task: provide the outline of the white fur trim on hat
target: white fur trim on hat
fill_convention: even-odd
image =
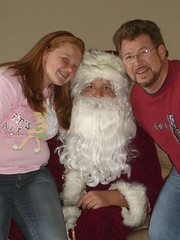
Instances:
[[[147,211],[146,192],[146,187],[139,183],[134,183],[136,182],[131,183],[123,181],[119,181],[111,186],[110,189],[111,190],[117,189],[118,190],[123,194],[128,204],[129,208],[129,209],[125,207],[122,207],[122,212],[121,212],[124,219],[123,223],[127,226],[132,227],[137,227],[144,223],[145,220],[147,216]]]
[[[119,89],[124,89],[122,90],[128,91],[129,83],[129,78],[128,78],[123,64],[120,58],[112,53],[108,53],[103,51],[97,50],[90,50],[85,52],[83,59],[74,78],[71,81],[71,92],[72,98],[74,98],[80,94],[83,88],[94,80],[98,78],[99,79],[109,80],[113,86],[116,93],[117,93]]]

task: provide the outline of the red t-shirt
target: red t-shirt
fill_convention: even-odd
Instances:
[[[155,141],[169,156],[173,164],[176,168],[180,174],[180,60],[174,60],[169,62],[169,66],[168,73],[166,80],[160,90],[154,94],[147,94],[143,88],[139,85],[135,84],[131,92],[131,100],[132,106],[135,116],[137,120],[144,129],[152,136]]]

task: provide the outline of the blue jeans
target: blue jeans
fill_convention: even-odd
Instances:
[[[161,191],[157,201],[151,218],[149,230],[149,234],[150,240],[180,240],[180,175],[176,170],[174,166],[162,190]]]
[[[13,218],[22,231],[27,240],[65,240],[67,239],[63,215],[62,213],[61,204],[58,192],[53,178],[49,170],[44,167],[41,167],[40,170],[23,174],[5,175],[0,175],[0,240],[7,240],[10,224],[11,218]]]

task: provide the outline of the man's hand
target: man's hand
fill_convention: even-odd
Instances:
[[[112,206],[128,207],[128,205],[122,194],[117,190],[107,190],[103,191],[91,191],[86,193],[81,196],[77,204],[77,208],[82,207],[83,210],[90,209],[95,209],[103,207]]]

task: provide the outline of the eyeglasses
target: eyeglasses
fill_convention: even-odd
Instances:
[[[134,63],[135,62],[135,58],[136,56],[140,59],[146,59],[150,54],[156,47],[154,47],[154,48],[150,50],[146,49],[145,49],[141,51],[136,54],[132,55],[127,55],[122,58],[122,59],[124,63],[125,64],[129,65]]]

